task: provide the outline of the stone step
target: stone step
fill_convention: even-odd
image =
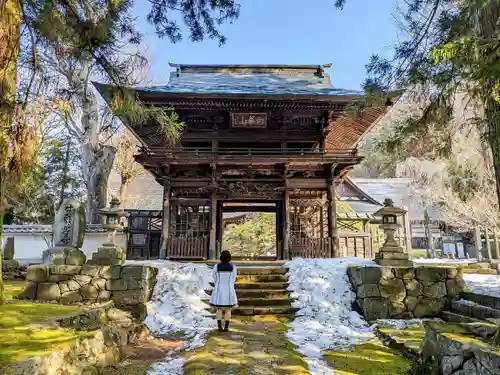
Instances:
[[[247,298],[260,299],[267,299],[270,304],[272,304],[271,300],[285,298],[290,298],[291,293],[285,289],[241,289],[237,291],[237,297],[243,299]],[[211,296],[212,290],[207,290],[206,293]]]
[[[248,283],[250,282],[238,283],[238,281],[235,285],[236,290],[251,289],[286,289],[288,283],[284,282],[266,282],[260,283],[256,282]],[[209,284],[213,287],[214,286],[214,282]]]
[[[275,306],[286,306],[291,307],[291,303],[294,301],[293,299],[284,297],[285,298],[278,298],[271,300],[264,298],[238,298],[238,304],[240,307],[251,306],[262,307],[266,307],[270,305]],[[203,301],[207,303],[209,305],[209,299]]]
[[[491,296],[473,293],[464,292],[460,294],[460,298],[474,302],[478,304],[500,310],[500,298]]]
[[[288,271],[288,269],[283,267],[238,267],[237,269],[238,275],[285,275]]]
[[[500,319],[500,310],[485,306],[476,304],[471,304],[459,300],[455,300],[451,302],[452,312],[453,312],[470,317],[482,320],[486,320],[490,318]]]
[[[287,282],[289,278],[285,275],[269,275],[265,274],[263,275],[238,275],[236,281],[240,283],[257,282]]]
[[[232,314],[238,316],[243,316],[266,315],[288,315],[293,314],[298,310],[289,306],[277,305],[273,305],[271,306],[240,306],[232,309]],[[213,313],[217,310],[211,307],[207,310]]]
[[[482,320],[478,319],[468,316],[460,314],[456,312],[450,311],[443,311],[440,313],[440,317],[444,320],[448,322],[455,323],[471,323],[482,322]]]

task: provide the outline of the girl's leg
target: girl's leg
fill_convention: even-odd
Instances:
[[[216,317],[218,326],[218,330],[221,331],[223,330],[222,326],[222,322],[223,310],[219,308],[216,311]]]
[[[231,308],[227,308],[229,309],[225,309],[224,314],[224,318],[225,322],[224,331],[228,331],[229,325],[231,318]]]

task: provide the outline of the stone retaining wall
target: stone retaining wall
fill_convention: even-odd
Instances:
[[[491,375],[500,373],[500,348],[492,346],[486,341],[475,338],[473,334],[468,330],[459,325],[443,324],[432,322],[424,322],[425,331],[425,335],[422,347],[422,356],[421,361],[414,361],[413,373],[418,374],[468,375]]]
[[[378,319],[397,318],[412,318],[437,317],[442,310],[449,305],[450,301],[461,293],[465,286],[460,269],[452,267],[445,268],[437,267],[417,267],[403,268],[381,267],[349,267],[348,273],[353,289],[356,294],[355,308],[363,314],[366,320],[371,321]]]
[[[139,318],[145,314],[145,305],[149,300],[156,282],[157,268],[148,266],[128,265],[101,266],[85,264],[81,266],[65,265],[36,265],[28,267],[26,279],[27,285],[17,298],[56,302],[63,304],[72,304],[105,302],[110,300],[114,301],[116,307],[133,311]]]

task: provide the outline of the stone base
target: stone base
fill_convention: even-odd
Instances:
[[[384,266],[407,267],[412,267],[413,263],[408,257],[408,253],[396,252],[391,252],[382,250],[376,254],[375,258],[375,262],[380,265]]]
[[[348,267],[348,275],[356,295],[355,308],[369,321],[393,318],[397,319],[412,318],[436,317],[449,305],[451,300],[457,296],[463,291],[465,286],[460,269],[453,267],[374,267]]]
[[[100,246],[96,252],[92,254],[92,259],[87,262],[88,264],[101,265],[122,265],[126,259],[126,255],[124,250],[118,246],[110,243],[107,243]]]
[[[85,264],[86,259],[86,255],[80,250],[76,248],[68,247],[55,247],[45,250],[42,254],[42,260],[44,264],[67,265],[71,265],[80,266]]]

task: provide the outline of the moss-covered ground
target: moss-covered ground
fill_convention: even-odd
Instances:
[[[71,344],[87,333],[59,329],[51,327],[46,323],[53,318],[78,312],[78,308],[52,304],[42,304],[12,299],[23,289],[24,282],[17,282],[4,281],[6,303],[0,306],[0,364],[20,362],[32,357],[47,355],[58,349]]]
[[[424,338],[425,334],[425,330],[423,326],[419,326],[417,327],[413,327],[401,329],[397,329],[388,327],[383,327],[379,329],[382,333],[389,336],[393,339],[398,343],[417,352],[420,350],[420,346]]]
[[[212,332],[208,338],[206,345],[193,351],[184,353],[188,359],[184,367],[185,375],[222,375],[226,374],[243,375],[257,374],[268,375],[308,375],[307,365],[303,360],[301,355],[296,352],[294,347],[286,338],[287,326],[287,321],[271,316],[265,317],[252,317],[235,320],[230,327],[230,332]]]
[[[407,375],[411,369],[412,363],[403,357],[397,352],[384,346],[379,340],[373,340],[362,344],[355,346],[352,351],[347,352],[329,351],[325,351],[325,359],[328,364],[333,367],[338,375]]]

